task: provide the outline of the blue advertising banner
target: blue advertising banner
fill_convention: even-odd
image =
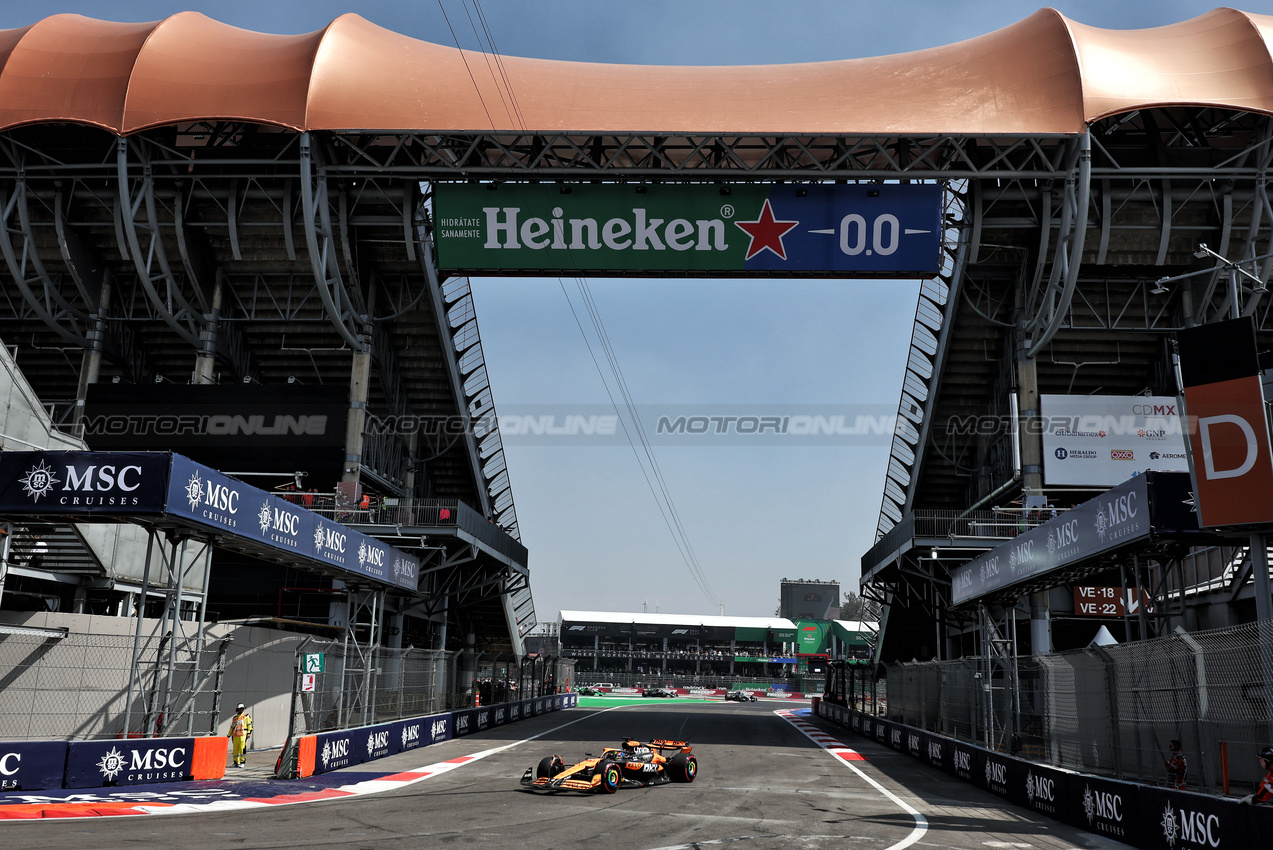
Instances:
[[[494,726],[499,726],[509,722],[508,712],[506,706],[499,705],[492,708],[491,721]]]
[[[157,514],[163,511],[168,481],[169,454],[158,452],[5,452],[0,455],[0,511],[30,514]]]
[[[111,741],[70,742],[67,746],[65,788],[113,786],[189,780],[191,776],[191,764],[194,747],[194,738],[160,738]]]
[[[1218,850],[1259,846],[1273,824],[1273,809],[1241,805],[1234,799],[1113,780],[1041,765],[852,711],[846,725],[888,746],[899,740],[904,751],[1013,803],[1100,835],[1152,850]]]
[[[1152,850],[1234,850],[1267,846],[1269,838],[1268,810],[1261,807],[1242,806],[1236,800],[1152,787],[1140,787],[1139,792],[1139,828],[1133,840],[1138,846]]]
[[[405,752],[422,746],[426,743],[424,718],[414,718],[393,724],[395,729],[391,741],[391,746],[395,753]]]
[[[375,539],[179,455],[173,455],[167,494],[166,512],[279,550],[337,567],[342,570],[411,590],[418,586],[419,560]]]
[[[67,755],[67,742],[0,742],[0,791],[33,790],[61,788]]]
[[[251,538],[262,539],[254,521],[255,506],[251,505],[254,496],[263,495],[263,491],[178,455],[173,455],[166,504],[166,513],[195,521],[200,524]]]
[[[428,735],[428,743],[433,744],[452,739],[452,717],[450,713],[431,716],[424,718],[425,730]]]
[[[1150,472],[1132,478],[1100,495],[1071,509],[958,567],[952,573],[951,603],[958,605],[1091,558],[1160,532],[1179,534],[1198,533],[1196,519],[1183,507],[1190,491],[1187,473]]]
[[[521,704],[516,702],[507,704],[508,713],[507,714],[507,722],[518,722],[521,718]]]
[[[478,732],[478,710],[470,709],[466,710],[453,712],[452,717],[452,733],[455,738],[466,736]]]
[[[385,757],[393,753],[395,744],[400,746],[401,727],[395,723],[389,723],[365,728],[359,731],[366,733],[364,762]],[[394,735],[395,731],[400,738],[395,739]]]
[[[320,734],[316,736],[314,773],[318,774],[361,763],[364,759],[365,748],[355,744],[355,737],[360,738],[365,731],[360,729]]]
[[[419,559],[290,502],[179,455],[162,452],[7,452],[0,454],[0,513],[23,514],[142,516],[166,514],[311,561],[324,563],[377,581],[413,591],[418,587]]]
[[[1063,804],[1060,808],[1059,818],[1084,829],[1124,842],[1133,843],[1138,839],[1136,824],[1141,820],[1139,787],[1133,784],[1087,775],[1073,774],[1062,789]]]

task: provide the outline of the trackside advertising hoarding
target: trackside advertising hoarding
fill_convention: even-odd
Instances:
[[[1040,395],[1045,482],[1049,485],[1113,487],[1137,473],[1150,470],[1169,471],[1188,471],[1184,433],[1179,415],[1179,400],[1173,396],[1098,396]]]
[[[0,452],[0,514],[37,516],[48,515],[83,520],[136,517],[153,520],[165,515],[212,529],[229,538],[252,543],[412,591],[418,587],[419,558],[180,455],[163,452],[48,452]]]
[[[1017,805],[1084,830],[1148,850],[1240,850],[1265,846],[1273,824],[1273,808],[1240,804],[1236,799],[1108,779],[1032,762],[823,702],[817,708],[818,715]]]
[[[375,539],[179,455],[173,455],[166,512],[281,550],[294,553],[384,583],[415,590],[418,582],[418,560]]]
[[[960,604],[1074,564],[1157,533],[1185,534],[1198,531],[1196,516],[1189,511],[1189,478],[1186,473],[1150,472],[1133,478],[1097,497],[1073,508],[976,558],[952,572],[952,604]]]
[[[846,277],[928,276],[939,271],[941,188],[934,184],[775,185],[755,184],[722,185],[513,183],[464,184],[444,183],[435,185],[435,238],[439,269],[454,273],[617,273],[794,276],[825,274]]]
[[[73,452],[0,452],[0,511],[33,515],[42,514],[69,515],[82,514],[111,515],[157,514],[163,512],[169,474],[169,456],[163,453]]]

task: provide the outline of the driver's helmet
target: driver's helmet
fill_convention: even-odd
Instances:
[[[639,741],[632,739],[626,739],[620,745],[620,750],[626,754],[628,758],[634,761],[651,761],[653,757],[653,751],[647,746]]]

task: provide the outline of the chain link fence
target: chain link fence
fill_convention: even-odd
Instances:
[[[84,740],[128,737],[185,736],[215,733],[219,712],[220,681],[225,669],[226,642],[214,641],[201,645],[196,639],[163,635],[135,636],[70,633],[60,637],[0,632],[0,740]],[[135,640],[140,661],[136,683],[129,689]]]
[[[1149,783],[1165,784],[1170,740],[1181,740],[1189,766],[1187,784],[1192,789],[1219,793],[1231,783],[1248,787],[1261,773],[1254,754],[1273,740],[1273,623],[1256,623],[1228,629],[1177,634],[1161,639],[1038,656],[1000,659],[970,658],[946,662],[912,662],[887,665],[887,701],[873,683],[855,682],[850,699],[866,710],[877,704],[876,712],[892,720],[1077,771]]]
[[[292,699],[290,737],[368,725],[443,712],[454,707],[452,696],[455,690],[457,653],[415,648],[355,647],[341,641],[311,640],[302,643],[297,649],[297,678]],[[308,674],[302,670],[302,655],[322,655],[322,671]]]
[[[483,655],[478,657],[473,676],[455,707],[473,707],[533,698],[556,693],[566,693],[572,689],[575,677],[575,660],[557,657],[529,657],[522,659],[500,654],[493,657]]]

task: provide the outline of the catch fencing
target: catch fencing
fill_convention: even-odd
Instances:
[[[886,683],[873,682],[869,676],[857,676],[847,685],[847,701],[858,708],[897,722],[1072,770],[1153,784],[1166,784],[1170,740],[1181,740],[1188,763],[1187,786],[1193,790],[1227,794],[1230,784],[1249,788],[1261,774],[1255,752],[1273,742],[1273,624],[1256,623],[1228,629],[1178,634],[1160,639],[1030,657],[887,664]]]
[[[297,647],[296,682],[293,691],[289,737],[375,724],[389,721],[438,713],[453,708],[451,696],[456,678],[456,653],[438,650],[410,648],[358,647],[343,642],[311,639]],[[321,655],[323,668],[312,673],[304,671],[302,658],[307,655]]]
[[[458,652],[412,648],[359,647],[339,641],[309,639],[296,648],[296,682],[293,690],[289,740],[304,735],[366,726],[478,706],[534,698],[567,690],[565,683],[573,681],[574,663],[569,659],[504,656],[468,656]],[[322,672],[306,674],[302,659],[308,655],[322,655]]]
[[[203,643],[194,638],[151,635],[29,634],[0,632],[0,740],[86,740],[131,737],[214,735],[221,711],[220,684],[224,674],[227,642],[216,640]],[[135,646],[140,661],[137,680],[129,687]]]

